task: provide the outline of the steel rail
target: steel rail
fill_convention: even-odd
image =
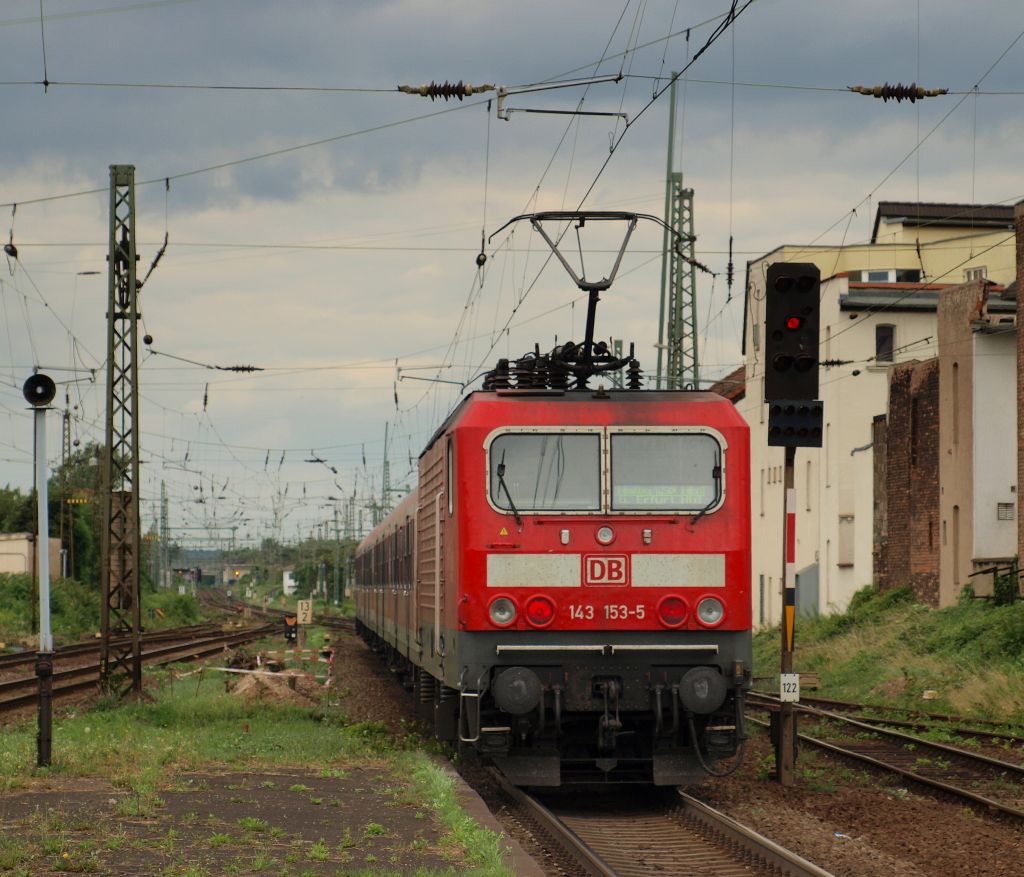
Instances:
[[[882,712],[888,711],[906,714],[918,719],[926,719],[948,723],[958,723],[982,725],[990,727],[1003,727],[1012,726],[1012,723],[953,714],[925,712],[903,707],[861,703],[817,696],[806,696],[801,694],[801,703],[825,707],[830,706],[839,710],[876,710]],[[778,702],[778,697],[770,692],[752,690],[748,692],[748,697],[759,697],[774,702]]]
[[[493,769],[488,772],[501,788],[527,815],[557,848],[562,855],[573,862],[589,877],[618,877],[617,873],[558,818],[555,814],[536,799],[511,783],[498,771]]]
[[[779,873],[788,877],[833,877],[831,873],[785,848],[679,789],[679,794],[685,813],[711,831],[720,833],[742,849],[777,869]]]
[[[148,632],[141,635],[143,642],[153,642],[185,636],[195,633],[212,633],[218,629],[217,625],[209,623],[199,624]],[[54,660],[61,660],[100,650],[100,644],[98,640],[73,643],[54,649]],[[19,652],[0,654],[0,670],[34,663],[36,659],[36,652],[32,650]],[[125,641],[121,638],[114,638],[113,643]]]
[[[668,818],[687,820],[695,825],[700,837],[709,837],[708,843],[717,848],[723,856],[721,839],[740,852],[741,860],[751,858],[766,869],[786,877],[833,877],[832,874],[678,789],[679,804],[664,815]],[[619,877],[619,872],[555,813],[535,798],[510,783],[495,769],[491,774],[504,791],[515,801],[553,842],[562,854],[572,860],[589,877]],[[660,873],[670,874],[666,867]]]
[[[908,743],[918,747],[926,747],[959,759],[984,764],[985,766],[1024,777],[1024,766],[1007,762],[985,755],[902,732],[874,725],[855,718],[831,711],[808,706],[797,705],[798,712],[808,715],[817,716],[904,743]]]
[[[844,758],[855,760],[903,777],[914,782],[980,805],[994,811],[1024,822],[1024,811],[1001,803],[963,788],[941,781],[859,752],[826,742],[802,733],[798,733],[798,739],[802,742]],[[768,729],[768,723],[748,717],[748,721]]]
[[[221,653],[226,645],[235,645],[256,639],[274,630],[270,624],[246,630],[227,633],[195,642],[180,643],[151,650],[142,654],[143,662],[160,666],[181,661],[188,661]],[[69,684],[54,685],[53,696],[58,697],[95,687],[98,682],[100,667],[99,663],[54,673],[54,682],[67,680]],[[0,700],[0,714],[37,703],[38,692],[32,692]],[[0,692],[37,684],[36,676],[32,676],[0,684]],[[88,677],[77,681],[68,681],[81,676]]]

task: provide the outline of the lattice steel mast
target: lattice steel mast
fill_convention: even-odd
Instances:
[[[664,237],[657,365],[657,387],[670,389],[699,388],[699,366],[696,305],[696,280],[693,211],[693,189],[683,188],[683,174],[673,169],[676,92],[676,82],[674,78],[670,90],[670,114],[666,185],[665,224],[677,234],[675,247],[667,229]]]
[[[101,685],[115,694],[141,693],[140,600],[139,451],[137,363],[136,359],[138,318],[137,310],[134,165],[111,165],[110,170],[110,231],[108,260],[107,409],[102,491],[104,529],[102,534]]]

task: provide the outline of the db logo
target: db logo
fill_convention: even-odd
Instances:
[[[587,555],[584,559],[584,585],[606,585],[629,586],[629,568],[627,555]]]

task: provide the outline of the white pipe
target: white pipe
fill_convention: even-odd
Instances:
[[[51,629],[50,606],[49,536],[48,513],[48,493],[46,459],[45,407],[35,409],[34,414],[36,457],[36,486],[38,502],[37,529],[37,567],[39,579],[39,601],[40,613],[39,652],[53,652],[53,643]]]

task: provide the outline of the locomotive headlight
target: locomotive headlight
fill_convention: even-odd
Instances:
[[[596,538],[599,543],[603,545],[607,545],[613,542],[615,538],[615,532],[610,526],[602,526],[597,531]]]
[[[493,624],[500,627],[506,627],[512,624],[516,620],[517,612],[516,605],[510,598],[504,597],[499,597],[492,601],[489,607],[489,617]]]
[[[704,625],[710,627],[714,627],[721,623],[724,617],[724,607],[721,601],[714,597],[705,597],[698,602],[696,613],[699,621]]]

